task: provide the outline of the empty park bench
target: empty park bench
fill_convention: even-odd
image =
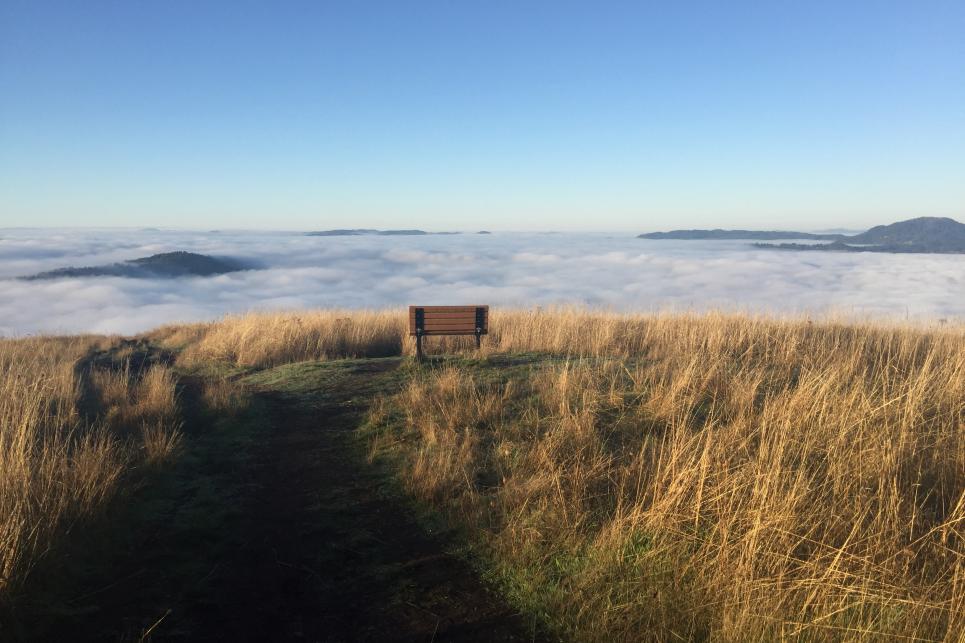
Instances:
[[[477,349],[481,346],[481,335],[488,334],[488,328],[489,306],[409,306],[409,323],[410,335],[416,337],[418,359],[423,359],[423,349],[422,345],[423,337],[434,335],[475,335]]]

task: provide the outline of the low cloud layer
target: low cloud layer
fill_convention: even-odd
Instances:
[[[520,306],[570,304],[621,310],[694,310],[715,309],[916,318],[920,319],[965,318],[965,258],[959,255],[911,255],[781,252],[754,248],[742,241],[651,241],[613,234],[511,234],[404,237],[311,237],[296,233],[215,232],[204,233],[145,230],[17,230],[0,230],[0,335],[76,332],[134,333],[173,321],[211,320],[227,313],[312,307],[377,308],[412,304],[471,303]],[[266,269],[169,280],[90,277],[27,282],[12,278],[62,267],[106,264],[176,250],[256,261]]]

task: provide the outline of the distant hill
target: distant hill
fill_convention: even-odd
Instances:
[[[756,240],[801,239],[833,241],[828,244],[802,244],[794,243],[772,244],[756,243],[754,247],[786,250],[909,253],[965,253],[965,225],[949,218],[929,217],[921,217],[886,225],[876,226],[863,233],[853,235],[833,234],[817,234],[792,232],[729,230],[680,230],[662,233],[639,234],[639,238],[656,239],[745,239]]]
[[[863,233],[845,237],[830,244],[816,245],[792,244],[755,244],[759,247],[773,248],[785,250],[808,250],[857,252],[918,253],[933,253],[950,254],[965,253],[965,225],[949,218],[922,217],[886,225],[876,226]]]
[[[433,234],[425,231],[416,229],[408,230],[388,230],[366,229],[332,229],[334,230],[315,231],[306,233],[307,236],[361,236],[365,235],[388,236],[417,236]]]
[[[691,230],[677,230],[666,232],[659,232],[640,234],[637,238],[668,240],[766,240],[793,239],[830,240],[842,239],[845,235],[837,234],[823,234],[786,231],[759,231],[714,229],[710,230],[702,229],[693,229]]]
[[[82,267],[65,267],[21,278],[28,280],[52,279],[68,277],[111,276],[134,278],[173,278],[189,276],[210,276],[243,270],[250,268],[238,261],[182,251],[174,251],[128,261],[98,266]]]
[[[373,229],[334,229],[330,230],[306,232],[306,236],[358,236],[363,235],[378,234],[380,231]]]
[[[863,233],[845,238],[849,243],[870,244],[912,244],[938,246],[949,245],[960,247],[965,244],[965,225],[950,218],[928,217],[922,217],[885,225],[876,226]]]

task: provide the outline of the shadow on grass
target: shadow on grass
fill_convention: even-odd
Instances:
[[[212,569],[211,554],[232,547],[238,519],[230,498],[239,488],[229,471],[244,466],[256,425],[252,420],[232,422],[230,427],[203,407],[199,382],[183,378],[178,387],[186,445],[174,458],[155,466],[144,464],[126,472],[118,494],[95,515],[70,525],[59,542],[38,564],[19,595],[14,598],[14,609],[0,631],[1,640],[139,640],[154,624],[169,617],[168,606],[192,584],[202,589]],[[95,360],[100,368],[110,368],[111,355],[96,355],[83,366],[87,371]],[[89,406],[82,411],[89,422],[97,418],[97,406]],[[94,394],[81,395],[81,404],[97,404]],[[156,362],[155,356],[144,362]]]
[[[245,393],[245,407],[231,414],[207,407],[203,378],[181,374],[179,395],[184,417],[184,447],[179,458],[162,468],[137,471],[128,490],[94,521],[72,530],[63,550],[48,558],[35,574],[28,599],[21,602],[16,628],[8,628],[1,638],[16,640],[169,640],[428,640],[435,637],[467,641],[532,640],[533,634],[518,617],[487,589],[469,565],[453,552],[459,546],[443,534],[427,532],[381,470],[368,465],[357,431],[375,397],[397,390],[408,374],[409,360],[393,357],[290,364],[237,377],[234,381]]]

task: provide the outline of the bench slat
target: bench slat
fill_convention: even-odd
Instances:
[[[471,315],[462,314],[458,315],[441,316],[429,313],[423,314],[423,321],[429,322],[430,321],[440,321],[444,322],[455,321],[473,321],[477,318],[475,314]]]
[[[474,310],[478,308],[488,309],[488,306],[409,306],[409,311],[416,309],[421,308],[429,312],[462,312]]]
[[[423,336],[474,336],[477,334],[473,331],[467,330],[439,331],[441,330],[428,330],[423,333]]]
[[[426,324],[423,329],[425,331],[434,331],[438,332],[443,331],[468,331],[475,332],[476,328],[475,324],[469,324],[453,325],[449,324],[443,325],[438,324],[436,325],[432,325]]]
[[[439,316],[475,315],[477,308],[481,308],[484,314],[488,314],[488,307],[441,307],[437,308],[427,307],[410,307],[408,312],[410,317],[415,315],[417,309],[422,308],[425,315]]]
[[[433,315],[427,315],[424,316],[423,321],[425,324],[436,323],[441,323],[445,324],[454,323],[458,324],[461,323],[476,323],[476,316],[467,316],[444,318],[440,318]]]
[[[476,317],[463,316],[456,318],[438,318],[434,316],[426,315],[423,320],[425,324],[437,323],[448,324],[459,324],[463,323],[472,324],[476,324]]]
[[[433,315],[426,313],[423,319],[426,323],[433,321],[448,322],[461,322],[476,321],[476,314],[468,315],[458,315],[451,313],[445,316],[439,315]],[[408,318],[411,322],[415,320],[415,314]]]
[[[475,318],[475,310],[471,311],[453,312],[444,312],[426,311],[424,315],[428,318],[437,319],[462,318]],[[416,313],[414,311],[410,311],[409,317],[414,318]]]

